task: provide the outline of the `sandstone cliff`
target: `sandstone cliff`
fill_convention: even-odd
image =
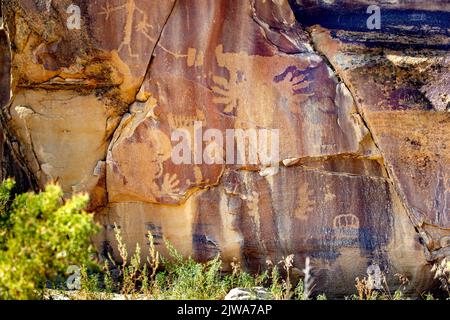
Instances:
[[[450,5],[448,1],[390,1],[382,6],[382,29],[367,30],[369,1],[182,0],[158,1],[136,0],[2,0],[4,29],[0,30],[0,60],[2,147],[2,176],[14,175],[23,189],[43,187],[47,182],[57,180],[68,195],[78,191],[91,194],[90,208],[105,229],[96,241],[100,252],[114,250],[113,227],[117,222],[129,247],[147,247],[146,233],[151,231],[163,253],[165,237],[183,253],[203,262],[220,254],[228,262],[237,257],[248,270],[259,271],[269,259],[276,262],[288,254],[295,254],[295,267],[301,269],[307,256],[312,258],[317,291],[333,294],[352,293],[355,276],[364,276],[368,269],[384,271],[391,283],[396,273],[405,274],[418,291],[428,288],[431,282],[430,264],[450,254],[450,112],[449,56]],[[203,163],[175,164],[170,156],[176,143],[170,139],[174,130],[181,128],[192,135],[198,122],[202,130],[217,129],[225,135],[227,129],[267,129],[279,131],[279,164]]]

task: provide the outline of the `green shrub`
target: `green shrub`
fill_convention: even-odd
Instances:
[[[147,236],[150,243],[148,257],[145,262],[140,260],[141,251],[138,245],[134,253],[130,258],[128,251],[121,234],[120,228],[115,226],[115,236],[121,263],[117,265],[110,256],[110,264],[105,264],[104,285],[108,292],[115,291],[122,294],[127,298],[143,296],[150,299],[197,299],[201,300],[208,299],[223,299],[228,292],[235,287],[241,287],[250,288],[261,284],[267,277],[266,273],[258,277],[254,277],[240,269],[240,265],[236,262],[232,263],[233,272],[225,276],[222,271],[222,262],[219,256],[212,260],[205,263],[196,262],[192,257],[186,258],[180,253],[166,240],[166,245],[169,254],[167,258],[162,258],[156,250],[153,237],[150,232]],[[118,283],[112,283],[109,266],[112,266],[119,274]]]
[[[62,275],[69,265],[78,265],[89,264],[93,248],[91,244],[90,237],[97,231],[97,227],[93,221],[93,216],[83,211],[88,202],[88,195],[76,195],[66,201],[62,200],[63,193],[60,187],[56,185],[49,185],[40,194],[30,193],[18,195],[13,200],[12,193],[15,183],[11,180],[5,180],[0,187],[0,299],[33,299],[41,297],[47,281],[55,279],[58,275]]]

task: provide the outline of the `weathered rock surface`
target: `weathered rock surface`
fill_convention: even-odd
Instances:
[[[7,35],[3,28],[3,20],[0,20],[0,68],[1,66],[0,75],[0,82],[1,86],[0,95],[0,104],[5,105],[8,101],[10,97],[10,76],[11,78],[10,69],[10,50],[8,44]]]
[[[429,288],[431,282],[430,263],[449,254],[450,237],[449,68],[449,6],[448,2],[392,1],[382,7],[382,29],[367,30],[367,1],[207,1],[83,0],[73,1],[3,0],[2,9],[9,40],[0,32],[2,126],[4,130],[3,175],[21,176],[42,186],[53,179],[59,182],[67,194],[84,191],[91,193],[91,209],[105,229],[96,241],[100,251],[114,250],[113,227],[117,222],[129,247],[147,247],[146,233],[152,232],[159,250],[166,253],[163,238],[167,238],[181,252],[203,262],[220,254],[226,263],[238,258],[246,269],[256,272],[264,268],[267,260],[277,262],[284,256],[295,254],[294,266],[302,270],[306,256],[311,258],[317,291],[333,295],[354,292],[354,278],[364,276],[369,268],[380,268],[391,284],[397,272],[408,276],[411,293]],[[225,138],[228,130],[279,130],[279,153],[275,163],[259,152],[255,162],[225,161],[227,146],[213,148],[218,141],[195,136],[212,128]],[[191,145],[213,152],[213,165],[193,156],[190,163],[176,164],[172,156],[178,142],[172,135],[177,129],[192,136]],[[5,170],[10,162],[21,171]]]
[[[357,102],[358,110],[362,114],[387,165],[387,169],[415,227],[419,228],[423,240],[432,258],[449,255],[448,240],[450,221],[450,159],[448,148],[450,141],[450,101],[449,34],[448,30],[450,13],[439,11],[421,11],[417,20],[411,19],[420,13],[414,11],[398,12],[386,10],[386,15],[397,16],[397,30],[387,34],[379,33],[363,33],[351,27],[337,31],[331,18],[335,13],[327,15],[326,10],[318,20],[326,22],[330,29],[315,25],[309,27],[314,47],[325,56],[345,83],[351,84],[350,89]],[[310,16],[309,22],[314,21],[314,13],[299,8],[299,16]],[[409,37],[413,31],[415,37]]]
[[[269,292],[265,289],[261,287],[256,287],[254,288],[249,289],[241,288],[235,288],[230,291],[223,300],[269,300],[273,299],[273,298]]]
[[[15,137],[9,135],[8,131],[4,130],[5,119],[0,124],[0,160],[1,164],[0,169],[0,177],[2,180],[10,177],[15,177],[16,181],[17,190],[24,192],[33,187],[36,187],[32,172],[27,167],[22,159],[18,150],[19,145]],[[10,87],[11,79],[11,74],[10,70],[11,66],[11,57],[7,34],[3,27],[3,20],[1,17],[1,9],[0,11],[0,106],[4,106],[9,102],[11,89]]]

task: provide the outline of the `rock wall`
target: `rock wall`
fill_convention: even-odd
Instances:
[[[33,173],[29,170],[20,153],[19,148],[19,141],[6,130],[5,129],[5,125],[8,121],[4,113],[0,113],[0,179],[4,180],[9,177],[14,177],[16,181],[16,187],[18,192],[24,192],[37,186]],[[0,106],[6,106],[10,100],[11,92],[11,71],[11,51],[8,42],[8,37],[3,25],[2,13],[0,9]]]
[[[104,228],[96,240],[100,253],[115,252],[114,223],[119,226],[130,249],[139,243],[146,255],[148,231],[154,235],[158,249],[165,253],[164,237],[183,253],[203,262],[220,254],[226,263],[238,258],[246,269],[255,272],[265,267],[267,259],[277,263],[284,255],[295,254],[295,268],[302,269],[306,258],[311,256],[317,292],[336,295],[354,292],[354,278],[378,269],[386,274],[391,285],[399,272],[410,278],[412,294],[431,287],[430,264],[450,254],[450,166],[449,59],[449,2],[394,1],[382,6],[383,27],[379,30],[366,30],[368,1],[181,0],[163,1],[133,0],[2,0],[2,12],[7,33],[0,33],[2,125],[4,129],[3,176],[13,175],[29,187],[42,187],[50,181],[58,181],[68,196],[77,191],[91,194],[90,209]],[[194,157],[190,163],[176,164],[172,157],[177,144],[172,133],[181,129],[191,136],[214,129],[225,137],[230,130],[278,132],[279,142],[279,162],[264,161],[260,154],[256,162],[216,161],[211,165]],[[215,139],[204,139],[194,140],[203,150],[213,151],[213,159],[225,156],[214,147]]]

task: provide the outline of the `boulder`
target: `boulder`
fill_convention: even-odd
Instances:
[[[225,297],[224,300],[272,300],[273,298],[271,294],[265,289],[261,287],[256,287],[251,289],[243,288],[235,288],[230,291]]]

